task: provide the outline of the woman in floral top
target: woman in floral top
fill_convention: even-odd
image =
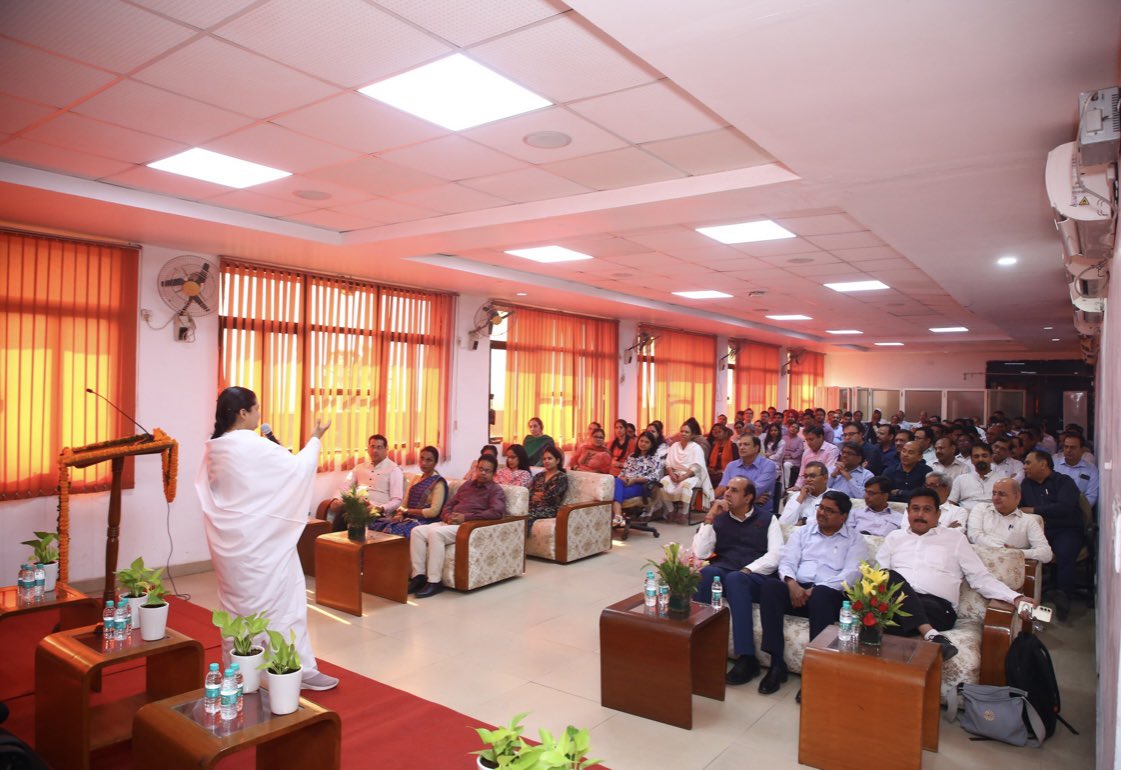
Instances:
[[[529,488],[533,477],[530,469],[529,458],[523,446],[519,444],[513,444],[507,448],[505,456],[507,464],[496,472],[494,479],[495,483]]]
[[[647,431],[640,435],[637,441],[637,449],[633,455],[628,458],[615,482],[615,489],[613,507],[613,526],[622,526],[623,520],[621,503],[625,500],[643,495],[647,484],[660,478],[662,474],[661,461],[657,454],[657,439],[654,433]]]
[[[564,454],[553,445],[543,451],[541,461],[544,470],[535,476],[529,488],[530,497],[528,510],[527,537],[536,520],[546,518],[555,518],[567,491],[568,479],[563,467],[564,461]]]

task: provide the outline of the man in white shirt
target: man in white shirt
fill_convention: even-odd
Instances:
[[[828,470],[824,464],[815,460],[806,465],[804,471],[805,485],[798,491],[790,495],[783,509],[779,523],[783,525],[795,525],[805,520],[810,520],[814,516],[822,495],[827,490],[828,476]]]
[[[937,526],[940,513],[937,493],[928,488],[919,488],[913,493],[908,503],[908,527],[887,535],[877,553],[877,560],[881,568],[890,570],[889,585],[902,581],[903,609],[909,616],[897,616],[898,625],[885,628],[888,633],[899,635],[921,634],[925,640],[940,644],[944,662],[959,652],[948,638],[937,632],[952,629],[957,619],[957,606],[963,577],[985,598],[1005,601],[1017,606],[1023,600],[1035,606],[1035,600],[1023,596],[1002,583],[991,574],[977,555],[961,530]]]
[[[992,470],[1022,483],[1024,479],[1024,467],[1021,461],[1010,456],[1010,440],[1002,436],[991,442],[992,452]]]
[[[955,444],[951,436],[947,435],[938,439],[934,445],[935,461],[928,464],[932,471],[947,476],[951,482],[957,477],[969,472],[972,468],[969,461],[958,456]]]
[[[1054,456],[1054,471],[1066,475],[1074,481],[1080,492],[1084,495],[1091,506],[1096,504],[1099,491],[1099,474],[1097,468],[1085,459],[1084,439],[1079,435],[1071,433],[1063,436],[1062,445],[1062,453]]]
[[[968,521],[969,511],[953,503],[947,502],[951,489],[951,481],[942,473],[929,473],[925,479],[925,485],[937,493],[941,502],[940,507],[940,515],[938,526],[954,528],[965,528]]]
[[[948,500],[969,510],[977,505],[991,500],[993,483],[1004,477],[992,469],[991,464],[992,458],[991,449],[988,444],[981,442],[972,447],[971,456],[974,471],[962,475],[954,480]]]
[[[891,488],[890,480],[882,476],[877,476],[868,480],[865,484],[863,508],[854,506],[848,520],[849,526],[859,533],[880,536],[884,536],[900,528],[903,522],[903,513],[892,509],[889,503]]]
[[[1041,518],[1034,514],[1026,514],[1019,510],[1021,495],[1019,483],[1012,479],[1002,478],[995,483],[991,502],[978,505],[970,513],[967,530],[967,537],[971,543],[995,547],[1023,549],[1025,559],[1035,559],[1043,563],[1049,563],[1053,557],[1052,549],[1045,535]]]
[[[346,476],[340,488],[340,494],[349,490],[356,485],[368,487],[368,498],[370,505],[382,507],[384,516],[392,516],[400,506],[403,498],[404,477],[400,467],[392,460],[388,458],[388,441],[382,434],[374,434],[368,438],[367,449],[369,462],[359,462]],[[344,517],[340,515],[342,511],[342,501],[337,497],[332,502],[329,510],[334,514],[333,530],[340,531],[346,528]]]

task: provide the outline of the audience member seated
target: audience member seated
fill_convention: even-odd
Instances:
[[[898,462],[898,453],[895,446],[895,437],[893,425],[882,424],[875,427],[875,442],[874,449],[881,469],[876,475],[883,475],[883,472]]]
[[[894,510],[889,503],[891,488],[891,482],[884,476],[875,476],[865,482],[864,495],[864,507],[854,505],[848,519],[849,525],[858,533],[879,536],[884,536],[900,528],[904,518],[902,512]]]
[[[594,434],[596,430],[602,430],[601,424],[596,421],[591,421],[588,425],[584,434],[577,438],[573,451],[573,457],[575,457],[589,447],[594,444]]]
[[[719,576],[723,585],[723,597],[730,610],[736,659],[726,676],[726,682],[735,685],[747,683],[759,674],[760,668],[755,654],[752,603],[758,603],[761,586],[776,570],[783,547],[783,536],[777,518],[754,505],[756,487],[750,480],[741,476],[731,479],[723,498],[716,500],[705,518],[712,527],[701,527],[692,545],[696,558],[710,562],[701,569],[702,580],[693,600],[710,604],[713,578]]]
[[[761,648],[771,656],[771,667],[757,689],[762,694],[773,694],[787,678],[785,659],[784,616],[788,614],[808,616],[811,640],[836,620],[844,599],[842,584],[855,582],[859,575],[859,565],[868,555],[866,539],[846,523],[853,503],[845,493],[832,490],[825,492],[816,509],[814,520],[795,530],[782,550],[778,571],[781,581],[768,581],[760,587]]]
[[[957,450],[958,456],[965,460],[970,460],[972,456],[972,448],[982,441],[979,436],[964,432],[956,439],[955,443]]]
[[[1054,597],[1055,606],[1061,620],[1065,620],[1070,610],[1070,598],[1074,592],[1076,581],[1076,561],[1083,544],[1084,524],[1079,499],[1079,491],[1073,479],[1054,471],[1052,456],[1045,451],[1034,450],[1025,457],[1025,479],[1021,488],[1022,498],[1019,509],[1026,513],[1035,513],[1042,517],[1046,536],[1053,550],[1057,591]]]
[[[628,434],[628,424],[625,420],[619,419],[614,422],[614,437],[608,449],[611,456],[611,467],[609,471],[611,475],[618,476],[625,464],[627,459],[635,453],[636,439]]]
[[[970,511],[960,506],[948,501],[949,496],[952,489],[952,481],[944,474],[932,472],[925,478],[925,485],[936,492],[940,501],[940,511],[939,526],[954,528],[966,528]]]
[[[388,443],[386,438],[378,433],[369,437],[367,444],[368,462],[360,462],[347,474],[340,488],[340,493],[348,491],[356,485],[368,488],[368,505],[381,507],[384,516],[393,516],[403,500],[404,477],[400,467],[392,460],[388,458]],[[346,523],[341,498],[338,496],[330,503],[329,512],[333,514],[332,531],[341,531],[346,529]]]
[[[669,450],[669,446],[666,442],[663,423],[659,420],[655,420],[648,424],[646,431],[651,432],[656,438],[656,454],[660,462],[664,467],[665,459]]]
[[[924,423],[914,429],[913,433],[914,437],[914,441],[918,443],[922,461],[928,466],[932,466],[937,459],[934,447],[935,438],[933,430]]]
[[[547,447],[556,446],[553,438],[543,433],[543,424],[540,418],[532,417],[528,423],[529,433],[522,442],[532,467],[540,465],[542,454]]]
[[[882,412],[878,409],[874,409],[870,417],[865,426],[865,442],[872,444],[880,443],[878,427],[881,427],[882,419]]]
[[[934,443],[934,450],[936,459],[930,466],[932,471],[947,476],[951,481],[958,476],[969,472],[972,468],[970,460],[958,456],[956,447],[953,440],[950,436],[943,436]]]
[[[1079,490],[1085,497],[1091,506],[1096,505],[1098,499],[1099,481],[1099,474],[1096,466],[1087,461],[1085,457],[1085,443],[1081,435],[1074,433],[1068,433],[1062,437],[1062,453],[1053,456],[1054,470],[1072,479]]]
[[[591,440],[574,453],[570,469],[594,473],[610,474],[611,469],[612,457],[605,443],[605,433],[602,428],[593,428],[591,435]]]
[[[797,525],[812,519],[823,494],[827,491],[828,477],[828,468],[821,462],[814,461],[806,466],[805,473],[806,484],[799,490],[790,492],[780,517],[780,525]]]
[[[501,486],[492,481],[498,465],[496,459],[486,454],[476,461],[476,479],[463,483],[441,513],[439,522],[420,525],[413,530],[410,538],[411,576],[407,589],[418,598],[426,598],[441,592],[444,587],[441,582],[447,545],[455,542],[459,525],[466,521],[499,519],[506,514],[506,497]]]
[[[922,461],[921,448],[918,441],[909,441],[904,443],[899,455],[899,462],[888,469],[884,474],[892,484],[891,501],[907,502],[913,490],[922,487],[925,478],[931,471],[930,467]]]
[[[825,465],[829,473],[831,473],[839,457],[839,451],[835,445],[827,441],[822,427],[815,424],[808,424],[803,429],[803,439],[805,443],[805,448],[802,454],[801,465],[798,478],[794,485],[795,490],[801,488],[805,482],[804,478],[805,470],[810,462],[819,462]]]
[[[757,493],[753,498],[753,504],[761,511],[772,513],[776,510],[773,492],[778,472],[777,466],[761,454],[761,442],[757,436],[748,435],[741,438],[738,443],[739,458],[727,464],[715,493],[716,497],[722,497],[731,480],[740,477],[750,480],[753,484]]]
[[[921,487],[913,491],[908,502],[908,526],[886,536],[877,553],[876,559],[880,567],[889,571],[889,586],[902,581],[902,613],[896,616],[898,625],[885,627],[886,633],[898,635],[921,635],[925,639],[940,645],[944,662],[957,654],[958,648],[939,632],[952,629],[957,620],[957,607],[963,577],[982,597],[1005,601],[1017,606],[1019,601],[1035,602],[1003,584],[988,571],[961,529],[937,526],[940,513],[938,496],[932,489]]]
[[[840,414],[836,411],[830,411],[822,429],[828,428],[827,434],[827,439],[839,449],[844,440],[843,431],[843,427],[840,420]]]
[[[439,460],[439,452],[435,447],[427,446],[420,451],[419,462],[420,473],[410,477],[403,496],[404,504],[393,513],[376,520],[369,525],[370,529],[390,534],[408,537],[415,527],[438,520],[446,501],[448,488],[445,479],[435,470]]]
[[[528,538],[535,520],[555,517],[567,491],[568,479],[564,469],[564,454],[554,446],[546,448],[543,452],[541,460],[543,470],[534,477],[529,489],[529,519],[526,526],[526,533]]]
[[[1011,456],[1011,439],[1001,436],[991,442],[992,462],[992,470],[1016,481],[1021,484],[1024,479],[1023,462]]]
[[[991,501],[993,484],[1003,476],[991,468],[992,455],[990,446],[983,442],[977,442],[971,450],[972,471],[954,478],[948,500],[970,511],[979,504]]]
[[[529,488],[533,477],[528,456],[523,446],[519,444],[512,444],[507,449],[505,455],[506,464],[495,473],[495,483]]]
[[[979,504],[970,513],[966,534],[971,543],[994,547],[1015,548],[1024,550],[1025,559],[1035,559],[1045,564],[1052,560],[1052,549],[1045,535],[1041,518],[1036,515],[1023,513],[1019,508],[1021,497],[1020,484],[1011,478],[1002,478],[994,484],[992,502]]]
[[[636,451],[628,458],[615,480],[615,488],[612,508],[613,512],[613,526],[623,526],[622,502],[629,499],[648,495],[648,485],[658,480],[662,474],[661,464],[657,456],[656,435],[647,430],[638,437]]]
[[[784,459],[781,465],[784,489],[791,486],[799,473],[801,468],[801,460],[804,453],[805,445],[800,435],[798,424],[792,420],[787,424],[787,434],[784,440]]]
[[[828,488],[842,492],[852,499],[858,499],[863,498],[867,481],[874,477],[872,472],[863,467],[863,455],[860,444],[856,442],[846,442],[841,445],[839,460],[830,475]]]
[[[492,458],[498,463],[498,448],[491,444],[484,444],[479,451],[479,457],[488,456]],[[472,463],[464,477],[464,481],[474,481],[475,477],[478,460],[472,461]]]
[[[667,453],[664,466],[666,474],[661,480],[663,501],[673,503],[675,517],[681,518],[681,508],[691,501],[694,489],[699,488],[703,491],[703,503],[706,508],[711,504],[713,493],[706,467],[705,453],[695,439],[700,435],[700,428],[695,418],[690,417],[681,427],[680,439],[672,444]]]
[[[901,455],[903,446],[907,443],[914,440],[914,434],[908,429],[901,428],[896,430],[893,435],[893,440],[896,456],[893,464],[899,464],[899,455]]]
[[[772,423],[767,427],[763,441],[763,452],[765,456],[775,464],[780,473],[784,463],[786,443],[783,437],[782,426],[778,423]]]
[[[738,453],[735,444],[731,439],[731,433],[724,424],[715,424],[710,433],[710,448],[706,458],[707,465],[710,481],[713,485],[719,484],[726,466],[733,461]]]
[[[844,442],[853,443],[859,447],[862,458],[861,465],[873,475],[879,475],[883,469],[879,453],[874,445],[865,442],[863,429],[859,423],[850,421],[845,424],[842,431],[843,442],[839,448],[843,448]]]

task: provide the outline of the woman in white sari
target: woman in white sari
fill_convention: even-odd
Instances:
[[[673,503],[674,514],[679,516],[682,508],[692,500],[694,490],[698,488],[702,489],[703,505],[706,511],[713,499],[713,491],[707,471],[704,452],[696,440],[701,434],[701,429],[696,419],[691,417],[681,426],[680,440],[670,446],[665,459],[666,474],[661,480],[663,501]]]

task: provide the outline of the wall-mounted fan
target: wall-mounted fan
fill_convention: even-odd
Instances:
[[[158,279],[158,288],[161,297],[174,312],[178,320],[175,338],[181,341],[192,341],[194,324],[193,318],[217,311],[218,285],[217,276],[212,264],[202,257],[190,255],[181,255],[170,260],[161,268]]]

